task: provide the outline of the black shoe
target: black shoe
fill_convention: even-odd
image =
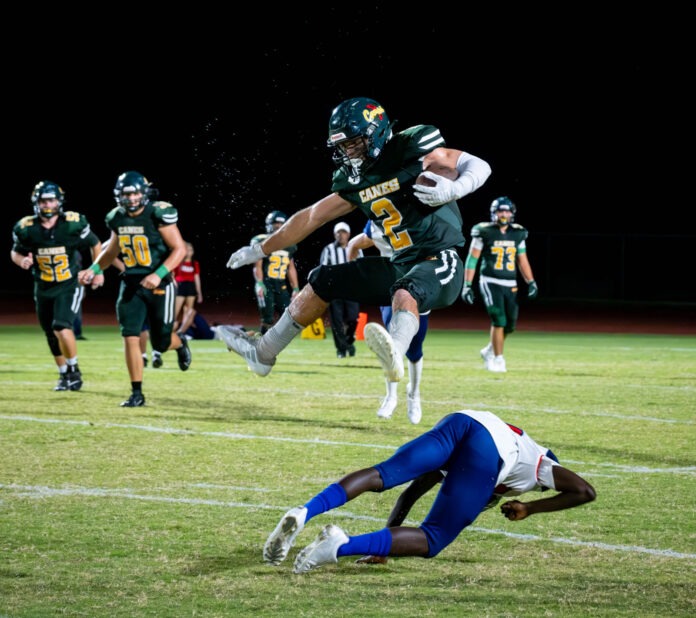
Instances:
[[[145,405],[145,399],[143,393],[132,393],[128,400],[124,401],[119,405],[122,407],[139,407]]]
[[[337,358],[341,359],[346,357],[346,353],[342,352],[338,351],[340,352],[337,352]]]
[[[67,378],[67,385],[69,390],[74,391],[79,391],[83,383],[81,373],[77,364],[76,365],[68,367]]]
[[[163,365],[163,359],[161,354],[153,354],[152,364],[153,368],[161,368]]]
[[[80,334],[75,337],[76,340],[79,340],[84,341],[88,339],[84,336]]]
[[[348,354],[350,357],[354,357],[356,353],[356,350],[354,345],[350,345],[347,350]]]
[[[65,373],[59,373],[59,380],[53,390],[56,391],[65,391],[69,390],[67,376],[67,372]]]
[[[143,366],[144,368],[148,366],[148,359],[147,355],[143,355],[142,357],[143,361]]]
[[[180,370],[185,371],[190,367],[191,362],[192,358],[190,349],[188,345],[188,342],[185,336],[181,333],[180,337],[182,344],[176,351],[178,359],[178,363]]]

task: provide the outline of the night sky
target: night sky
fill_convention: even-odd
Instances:
[[[688,38],[681,36],[683,16],[636,14],[597,18],[597,14],[476,16],[461,8],[459,15],[395,15],[377,5],[322,9],[308,18],[269,13],[254,20],[227,20],[218,15],[180,15],[136,26],[115,17],[88,29],[62,30],[57,41],[42,41],[38,57],[11,64],[6,87],[5,167],[6,241],[9,256],[11,225],[31,211],[30,192],[38,180],[51,179],[64,186],[67,207],[85,213],[99,237],[107,238],[104,215],[114,205],[112,191],[117,175],[132,168],[144,173],[179,210],[182,235],[193,243],[204,270],[206,288],[223,297],[228,289],[248,286],[252,275],[224,269],[229,254],[262,230],[265,215],[276,208],[290,214],[328,194],[333,167],[326,144],[329,113],[343,99],[362,95],[378,100],[399,129],[424,122],[441,129],[448,146],[472,152],[490,162],[494,173],[480,190],[460,201],[466,235],[473,224],[488,218],[488,204],[499,195],[509,195],[518,205],[518,221],[530,229],[530,246],[536,233],[570,232],[652,234],[685,233],[682,226],[668,215],[682,208],[687,168],[683,150],[689,147],[686,84],[694,80]],[[331,225],[309,236],[296,256],[301,276],[315,265],[322,246],[332,240]],[[7,290],[30,290],[29,276],[8,262]],[[347,218],[356,233],[363,226],[362,214]]]

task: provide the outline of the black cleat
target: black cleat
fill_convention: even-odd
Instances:
[[[119,405],[122,407],[139,407],[145,405],[145,399],[143,393],[132,393],[128,400],[124,401]]]
[[[68,390],[74,391],[78,391],[81,389],[83,382],[82,378],[81,373],[77,364],[76,365],[68,367],[67,378],[67,382]]]
[[[58,382],[53,390],[56,391],[65,391],[69,390],[67,376],[67,372],[65,373],[60,373]]]
[[[143,361],[143,366],[145,369],[148,365],[148,359],[147,355],[143,355],[142,357]]]
[[[153,368],[161,368],[163,365],[163,359],[161,354],[153,354],[152,364]]]
[[[182,344],[176,351],[178,359],[178,363],[180,370],[185,371],[189,368],[191,363],[192,357],[190,349],[186,337],[182,334],[180,337]]]

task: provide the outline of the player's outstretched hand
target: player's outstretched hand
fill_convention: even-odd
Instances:
[[[232,253],[227,263],[227,267],[231,269],[236,269],[245,265],[252,264],[265,257],[265,255],[261,247],[261,243],[256,243],[252,245],[244,247]]]

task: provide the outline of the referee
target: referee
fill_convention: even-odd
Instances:
[[[339,299],[330,301],[329,311],[333,337],[338,358],[355,355],[355,348],[354,344],[359,314],[359,303],[354,301]],[[321,252],[320,265],[332,265],[341,264],[349,261],[346,250],[350,236],[350,227],[346,222],[340,221],[334,227],[333,232],[335,241],[325,246]],[[357,257],[362,257],[362,251],[360,250]]]

